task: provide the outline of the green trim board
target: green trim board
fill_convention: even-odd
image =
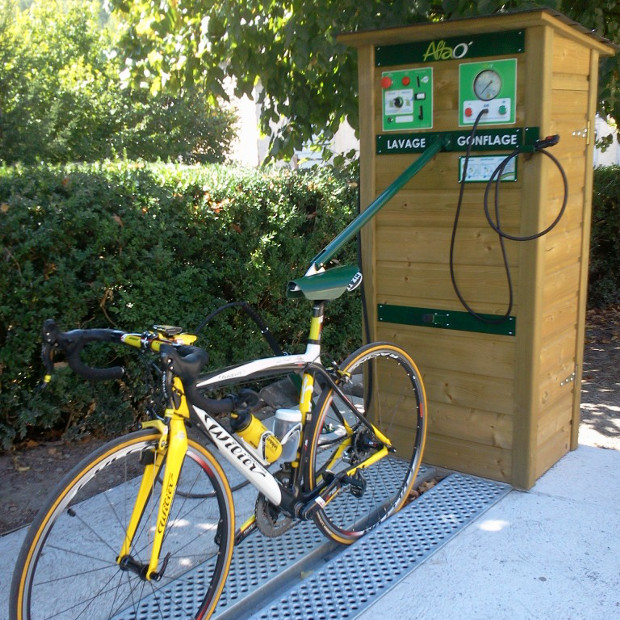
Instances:
[[[471,130],[463,130],[461,131],[435,132],[427,132],[383,134],[376,135],[376,155],[421,153],[431,144],[434,138],[442,138],[444,145],[443,151],[466,151],[471,140]],[[472,152],[479,151],[504,151],[521,147],[534,147],[535,142],[539,139],[540,132],[538,127],[519,128],[478,129],[471,147]]]
[[[482,322],[467,312],[383,304],[378,304],[377,309],[378,322],[455,330],[511,336],[516,336],[516,318],[512,316],[507,317],[505,321],[499,322]],[[490,321],[499,321],[502,316],[478,313],[481,317]]]
[[[487,33],[416,42],[404,43],[375,47],[375,66],[379,67],[432,62],[507,55],[525,52],[525,30],[516,30],[505,32]]]

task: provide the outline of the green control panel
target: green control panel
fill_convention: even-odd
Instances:
[[[480,118],[479,124],[514,124],[516,120],[516,77],[517,59],[502,59],[500,60],[489,60],[478,62],[464,63],[459,66],[459,126],[473,125],[481,112],[486,111]]]
[[[382,125],[383,131],[401,131],[421,129],[429,129],[433,127],[433,67],[392,70],[383,72],[381,76],[382,110]]]

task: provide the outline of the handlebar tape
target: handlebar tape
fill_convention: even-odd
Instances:
[[[213,415],[230,413],[237,405],[237,399],[232,396],[214,399],[205,397],[195,385],[202,369],[208,362],[209,357],[207,352],[197,347],[190,346],[174,347],[163,343],[160,349],[161,356],[166,359],[169,367],[182,381],[190,402]]]
[[[125,372],[123,367],[117,366],[106,368],[98,368],[87,366],[80,357],[82,350],[87,343],[96,341],[103,342],[119,342],[124,332],[110,329],[77,329],[62,333],[51,318],[44,322],[43,333],[43,357],[53,346],[58,346],[65,354],[69,365],[72,370],[85,378],[93,381],[116,380],[122,378]]]

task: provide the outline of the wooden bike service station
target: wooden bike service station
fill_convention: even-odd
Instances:
[[[431,464],[505,482],[526,490],[569,450],[577,448],[587,286],[598,60],[616,50],[608,43],[554,11],[536,10],[518,13],[341,35],[340,42],[357,48],[359,79],[362,209],[383,192],[434,143],[442,144],[418,173],[390,196],[386,206],[362,228],[362,261],[372,340],[394,341],[409,351],[419,366],[427,388],[429,424],[425,461]],[[562,213],[555,226],[545,234],[526,241],[503,238],[511,283],[507,279],[498,233],[490,226],[483,207],[485,196],[494,220],[496,189],[501,230],[514,237],[531,237],[544,230]],[[539,141],[557,134],[560,142],[545,149],[557,159],[568,180],[567,192],[560,168],[540,152]],[[450,265],[460,294],[479,317],[469,314],[455,292]],[[517,148],[519,152],[488,183],[494,171]],[[471,146],[465,180],[461,183],[469,142]],[[455,212],[460,199],[461,209],[453,239]],[[380,379],[382,391],[389,390],[389,378]]]

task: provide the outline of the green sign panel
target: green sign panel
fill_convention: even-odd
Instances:
[[[440,310],[426,308],[379,304],[377,308],[379,322],[386,322],[398,324],[484,333],[511,336],[516,336],[516,318],[511,316],[503,320],[501,316],[486,314],[479,315],[488,322],[481,321],[467,312]]]
[[[459,66],[459,126],[472,126],[478,117],[480,125],[491,124],[514,124],[516,119],[516,87],[517,59],[511,59],[492,60],[464,63]]]
[[[470,130],[450,132],[432,132],[393,134],[380,134],[376,136],[376,151],[377,155],[398,154],[413,154],[423,152],[436,137],[448,137],[450,145],[446,150],[455,151],[466,151],[471,141],[471,151],[511,151],[518,147],[533,146],[540,134],[539,128],[531,127],[524,128],[486,129],[479,129],[473,139]]]
[[[375,51],[375,63],[377,67],[396,66],[400,65],[426,63],[442,61],[508,55],[525,52],[525,34],[524,30],[520,30],[456,37],[420,42],[405,43],[385,46],[376,46]]]
[[[395,70],[383,72],[381,77],[382,99],[382,121],[383,131],[398,131],[428,129],[433,127],[433,75],[431,66],[423,68]]]

